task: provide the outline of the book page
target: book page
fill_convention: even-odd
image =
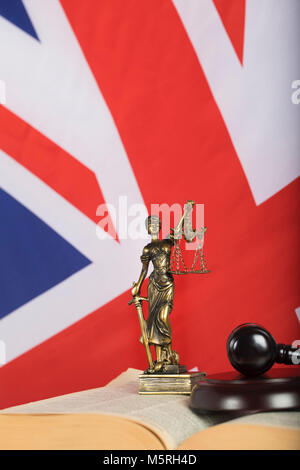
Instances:
[[[154,430],[135,421],[115,416],[96,414],[14,414],[0,414],[0,450],[117,450],[166,450],[165,444]]]
[[[235,421],[229,423],[221,424],[197,433],[191,436],[179,445],[179,450],[300,450],[300,429],[284,427],[242,423]]]
[[[193,434],[208,427],[226,421],[232,417],[227,413],[199,416],[189,409],[189,396],[179,395],[138,395],[138,375],[142,372],[134,369],[129,369],[104,387],[83,391],[9,408],[0,412],[1,413],[85,413],[94,413],[115,415],[133,419],[152,427],[158,432],[168,448],[175,448],[183,441]]]

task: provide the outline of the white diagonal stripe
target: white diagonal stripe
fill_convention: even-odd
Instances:
[[[188,34],[207,79],[213,95],[220,110],[249,183],[256,204],[260,204],[284,187],[300,175],[300,160],[299,156],[300,140],[300,109],[291,102],[291,83],[300,76],[300,56],[295,45],[299,43],[300,37],[299,19],[300,15],[300,2],[296,0],[287,0],[283,2],[271,0],[252,0],[246,2],[245,34],[244,45],[244,66],[240,64],[220,17],[212,0],[172,0]]]

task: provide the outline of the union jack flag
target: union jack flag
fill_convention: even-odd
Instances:
[[[141,240],[123,239],[117,235],[101,240],[96,236],[97,206],[108,203],[117,208],[120,197],[126,195],[128,205],[141,204],[149,213],[151,203],[182,203],[191,198],[205,205],[205,224],[208,228],[205,244],[205,252],[211,273],[204,276],[181,276],[177,278],[172,323],[175,349],[179,352],[182,364],[212,373],[230,370],[225,344],[230,331],[239,324],[250,321],[262,324],[281,342],[289,343],[299,338],[300,297],[299,226],[300,108],[299,102],[300,58],[297,48],[300,38],[300,2],[295,0],[78,0],[0,0],[0,80],[2,93],[0,111],[0,345],[6,362],[0,369],[0,408],[16,404],[103,385],[127,367],[147,368],[145,355],[139,342],[138,322],[134,310],[127,306],[132,281],[136,281],[140,271],[140,256],[145,243]]]

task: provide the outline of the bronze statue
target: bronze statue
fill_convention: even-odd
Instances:
[[[151,373],[181,373],[186,371],[185,367],[179,365],[179,357],[176,351],[172,350],[172,332],[169,318],[173,308],[174,288],[174,279],[171,270],[171,252],[173,247],[183,235],[186,241],[191,242],[196,236],[199,238],[203,236],[205,229],[200,232],[192,230],[190,226],[183,231],[185,220],[187,226],[190,222],[190,214],[194,205],[194,201],[188,201],[184,214],[177,225],[165,239],[159,240],[159,234],[161,227],[161,221],[158,216],[150,215],[146,220],[146,227],[152,239],[150,243],[144,247],[143,252],[141,257],[142,267],[141,273],[137,282],[133,284],[132,293],[133,298],[128,304],[134,303],[138,312],[142,334],[140,340],[145,347],[149,364],[149,368],[144,372]],[[142,285],[146,277],[148,270],[150,261],[152,261],[153,267],[153,271],[150,276],[147,291],[147,298],[140,295]],[[144,300],[148,301],[149,308],[149,312],[146,322],[144,319],[141,302]],[[149,345],[154,345],[156,354],[156,361],[153,362]]]

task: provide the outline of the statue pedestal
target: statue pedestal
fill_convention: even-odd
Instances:
[[[192,390],[193,386],[206,376],[205,372],[194,372],[190,373],[187,372],[183,373],[151,373],[153,374],[146,373],[139,375],[139,394],[148,395],[159,394],[175,394],[190,395]],[[177,365],[172,367],[178,367]]]

